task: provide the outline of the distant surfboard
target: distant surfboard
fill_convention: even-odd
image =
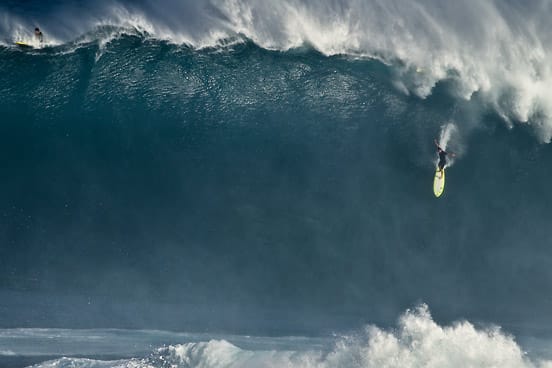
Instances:
[[[15,44],[21,47],[26,48],[33,48],[33,46],[23,42],[19,41],[18,41],[16,42],[15,43]]]
[[[442,172],[437,168],[435,173],[433,186],[433,190],[436,197],[440,197],[444,191],[445,183],[445,172],[444,168]]]

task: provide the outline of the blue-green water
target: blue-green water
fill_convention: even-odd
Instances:
[[[466,318],[482,330],[491,323],[528,340],[549,335],[550,247],[548,206],[552,198],[547,164],[552,161],[546,90],[542,88],[549,74],[537,51],[549,52],[545,36],[538,40],[533,56],[497,64],[495,74],[478,51],[478,42],[460,62],[442,61],[449,50],[437,41],[434,51],[425,48],[432,39],[422,29],[406,57],[394,35],[383,32],[367,41],[357,36],[359,43],[342,44],[332,24],[311,34],[303,29],[296,34],[305,38],[296,45],[280,33],[252,21],[251,29],[239,28],[208,44],[205,31],[227,23],[193,21],[170,29],[174,18],[157,13],[146,2],[135,5],[150,23],[131,26],[123,22],[91,27],[70,38],[71,24],[38,15],[41,6],[31,2],[24,8],[11,3],[2,8],[0,59],[0,325],[6,335],[0,354],[17,367],[17,357],[34,354],[13,352],[13,328],[42,328],[83,329],[115,328],[217,333],[218,342],[180,347],[186,351],[207,351],[193,365],[220,349],[233,356],[255,356],[252,361],[232,361],[235,366],[274,364],[308,366],[313,359],[324,366],[372,366],[365,359],[332,361],[323,354],[339,354],[335,348],[306,345],[307,356],[270,358],[226,345],[225,334],[331,336],[361,329],[367,324],[391,327],[405,310],[426,302],[438,326],[423,310],[411,318],[432,330]],[[445,194],[437,200],[431,190],[436,159],[434,137],[458,154],[447,170]],[[20,27],[35,25],[23,20],[29,14],[40,19],[46,42],[30,50],[13,46],[14,39],[35,40]],[[536,12],[488,3],[504,20],[516,15],[540,26]],[[370,346],[380,348],[373,336],[365,332],[345,343],[346,357]],[[340,19],[347,9],[383,11],[384,4],[327,3]],[[129,357],[135,351],[70,350],[69,355]],[[471,42],[469,27],[452,24],[443,37]],[[171,11],[194,10],[199,20],[214,8],[167,2]],[[260,21],[268,10],[256,2],[236,2],[240,20],[247,4]],[[54,3],[44,14],[73,13],[86,5]],[[296,8],[324,21],[331,14],[306,2]],[[526,31],[514,27],[499,34],[504,44]],[[209,2],[230,20],[230,2]],[[207,340],[205,336],[184,341],[173,335],[162,343],[173,344]],[[416,341],[412,326],[399,324],[405,335]],[[505,361],[517,364],[513,357],[500,354],[507,341],[495,349]],[[49,349],[34,356],[59,356],[65,353]],[[407,10],[419,14],[408,7],[390,17],[398,22]],[[450,330],[450,341],[467,332]],[[430,60],[416,56],[419,50],[432,54]],[[434,11],[454,14],[454,7]],[[535,68],[525,71],[525,60]],[[139,11],[119,3],[128,12]],[[430,0],[418,4],[429,8]]]

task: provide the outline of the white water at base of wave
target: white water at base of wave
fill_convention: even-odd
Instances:
[[[166,349],[169,361],[175,362],[177,366],[213,368],[224,367],[279,367],[283,366],[308,368],[345,367],[371,368],[392,367],[410,368],[419,367],[503,367],[552,367],[550,362],[532,363],[511,337],[502,333],[499,329],[478,330],[468,322],[462,322],[446,327],[439,326],[432,319],[426,307],[423,306],[413,311],[409,311],[402,316],[397,331],[387,331],[374,327],[367,328],[364,335],[345,338],[338,342],[334,350],[326,354],[321,353],[269,352],[256,352],[244,351],[224,341],[213,341],[205,343],[174,346]]]
[[[10,10],[0,8],[0,33],[6,38],[22,37],[22,32],[39,24],[52,44],[58,44],[60,39],[73,39],[95,27],[111,25],[133,30],[175,43],[183,43],[200,48],[220,45],[222,40],[234,37],[244,37],[267,49],[286,50],[307,44],[326,55],[344,54],[377,58],[398,68],[396,85],[405,93],[411,93],[423,98],[427,97],[439,81],[455,80],[453,93],[459,98],[470,100],[476,93],[511,126],[517,121],[535,125],[540,141],[549,142],[552,137],[552,91],[549,87],[552,83],[552,33],[548,22],[552,14],[552,4],[545,0],[536,0],[519,5],[516,1],[472,0],[461,2],[434,0],[283,0],[275,2],[260,0],[221,0],[185,1],[167,0],[160,2],[151,0],[136,4],[117,1],[100,1],[95,7],[81,11],[75,7],[65,9],[61,8],[47,19],[22,20],[10,14]]]
[[[59,367],[137,367],[230,368],[296,367],[301,368],[400,368],[431,367],[440,368],[459,367],[534,368],[552,368],[552,362],[528,356],[510,335],[506,334],[497,327],[478,328],[468,321],[458,322],[448,326],[441,326],[432,319],[427,306],[422,305],[415,309],[407,311],[401,316],[395,329],[388,330],[370,326],[358,333],[338,338],[333,347],[327,351],[302,349],[290,349],[258,350],[239,347],[224,339],[173,345],[160,348],[149,357],[108,362],[85,359],[64,358],[39,364],[36,368]]]

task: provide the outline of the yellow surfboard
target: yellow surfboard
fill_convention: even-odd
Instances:
[[[436,197],[440,197],[444,191],[445,183],[445,170],[441,171],[437,168],[435,173],[433,186],[433,190]]]
[[[15,43],[15,44],[21,47],[29,48],[33,48],[33,46],[23,42],[19,41],[18,41],[16,42]]]

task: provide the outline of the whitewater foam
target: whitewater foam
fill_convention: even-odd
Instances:
[[[105,361],[77,358],[64,358],[38,364],[35,368],[58,367],[173,367],[198,368],[252,368],[275,367],[324,368],[337,367],[366,368],[465,367],[529,368],[536,367],[547,368],[552,367],[552,362],[529,356],[516,342],[513,336],[507,334],[497,327],[477,327],[467,321],[461,321],[448,326],[442,326],[434,321],[426,305],[422,305],[406,312],[400,317],[396,329],[383,329],[372,325],[357,333],[340,337],[329,350],[302,349],[299,344],[296,349],[280,349],[276,347],[268,350],[241,347],[225,339],[219,339],[166,346],[158,349],[148,357],[111,361]],[[290,342],[300,344],[306,341],[290,338]]]
[[[190,367],[273,367],[282,366],[312,368],[339,367],[377,368],[386,367],[443,367],[551,367],[552,363],[543,361],[533,362],[515,341],[513,337],[501,331],[499,327],[477,328],[467,320],[448,326],[440,326],[432,318],[426,305],[422,305],[416,309],[407,311],[399,320],[397,330],[385,330],[371,325],[361,333],[341,338],[330,352],[263,351],[259,352],[245,351],[225,341],[214,340],[207,342],[178,345],[160,349],[159,353],[175,366]]]

